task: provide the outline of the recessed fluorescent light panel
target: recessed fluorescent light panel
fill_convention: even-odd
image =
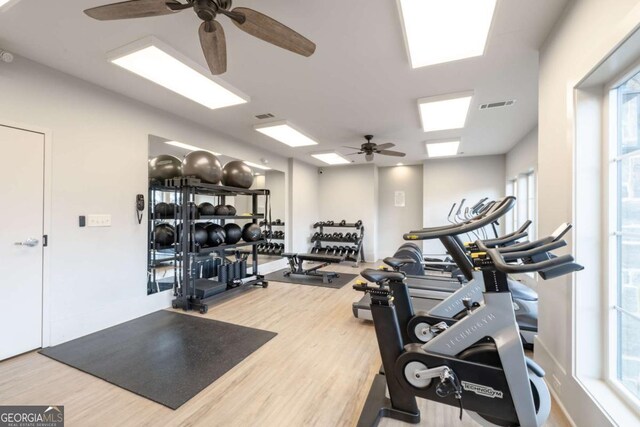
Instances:
[[[314,154],[311,156],[327,164],[332,165],[348,164],[351,163],[349,160],[334,152],[335,153],[330,153]]]
[[[257,125],[254,127],[256,131],[260,132],[276,140],[292,147],[297,147],[313,145],[317,145],[317,142],[293,127],[292,125],[285,121],[276,122],[262,125]]]
[[[457,154],[460,140],[453,140],[451,141],[446,141],[434,143],[427,143],[426,145],[428,156],[429,158],[442,157],[453,156]]]
[[[496,0],[399,0],[399,5],[406,42],[412,68],[415,68],[483,55],[496,5]]]
[[[422,124],[424,132],[430,132],[443,130],[458,129],[464,128],[473,92],[460,93],[419,99],[418,102]]]
[[[208,151],[217,156],[221,155],[221,153],[214,152],[195,146],[176,141],[165,141],[165,145],[166,144],[181,148],[194,151]]]
[[[20,0],[0,0],[0,9],[7,9],[7,10],[18,2]]]
[[[206,70],[163,43],[154,38],[150,37],[134,43],[112,52],[108,57],[111,62],[157,84],[211,109],[221,108],[246,103],[249,99],[218,78],[213,79]]]
[[[264,170],[271,170],[271,168],[266,166],[250,162],[246,161],[243,162],[248,166],[259,169]]]

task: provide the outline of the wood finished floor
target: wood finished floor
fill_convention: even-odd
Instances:
[[[351,312],[351,303],[360,296],[347,285],[340,290],[272,282],[268,288],[252,291],[210,309],[206,317],[236,324],[278,332],[277,336],[225,375],[175,411],[33,352],[0,363],[0,404],[64,404],[67,426],[297,426],[352,426],[356,424],[372,379],[381,364],[372,325],[354,318]],[[437,426],[478,426],[467,415],[459,422],[457,409],[421,400],[422,425]],[[570,425],[555,404],[546,427],[564,427]],[[384,419],[380,426],[407,426],[407,424]],[[346,265],[335,269],[350,273],[360,271]]]

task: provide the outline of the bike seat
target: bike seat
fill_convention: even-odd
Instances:
[[[404,273],[393,271],[389,271],[373,269],[366,269],[360,273],[362,277],[371,282],[378,283],[382,281],[388,280],[397,281],[402,281],[405,277]]]
[[[415,260],[407,257],[387,257],[383,259],[383,262],[388,265],[394,269],[397,269],[403,267],[404,265],[411,264],[415,263]]]

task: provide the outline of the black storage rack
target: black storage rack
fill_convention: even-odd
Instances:
[[[359,262],[366,262],[365,260],[363,248],[364,230],[364,226],[362,224],[350,223],[340,224],[338,221],[331,225],[321,222],[314,224],[314,229],[318,228],[321,235],[324,235],[324,227],[333,228],[353,228],[359,231],[359,234],[356,240],[351,240],[324,238],[312,238],[313,248],[317,250],[321,250],[324,249],[322,245],[324,242],[328,243],[332,242],[347,243],[356,249],[355,254],[347,256],[345,260],[354,262],[354,267],[359,267]]]
[[[181,224],[184,231],[189,227],[189,232],[176,233],[176,240],[173,246],[176,258],[175,269],[173,308],[188,310],[196,309],[203,313],[207,313],[209,304],[215,300],[231,298],[242,292],[259,287],[267,287],[268,283],[258,271],[258,256],[257,245],[265,242],[264,238],[254,242],[240,242],[236,244],[224,244],[214,247],[201,247],[190,238],[195,232],[195,222],[215,219],[223,225],[226,220],[235,219],[249,220],[255,224],[265,216],[258,212],[258,196],[270,198],[270,191],[266,189],[245,189],[204,183],[194,178],[178,178],[166,181],[162,184],[154,183],[150,186],[150,194],[156,191],[172,192],[176,206],[172,220],[154,218],[152,213],[149,229],[149,236],[153,235],[152,231],[156,221],[174,221],[176,225]],[[234,280],[233,286],[228,286],[225,291],[203,299],[196,288],[197,275],[198,257],[208,254],[216,254],[225,260],[228,252],[238,253],[241,247],[251,247],[250,254],[252,255],[251,274],[241,279]],[[219,216],[199,216],[195,202],[196,195],[217,196],[217,204],[225,204],[226,196],[251,196],[252,206],[251,215]],[[153,242],[149,252],[149,266],[153,265]]]

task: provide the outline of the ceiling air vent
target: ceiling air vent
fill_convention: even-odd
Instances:
[[[517,100],[507,100],[509,101],[504,101],[485,104],[483,104],[478,108],[481,110],[497,108],[506,107],[512,106],[516,101]]]
[[[262,119],[260,120],[276,117],[273,114],[269,113],[264,113],[266,114],[261,114],[254,116],[258,119]]]

